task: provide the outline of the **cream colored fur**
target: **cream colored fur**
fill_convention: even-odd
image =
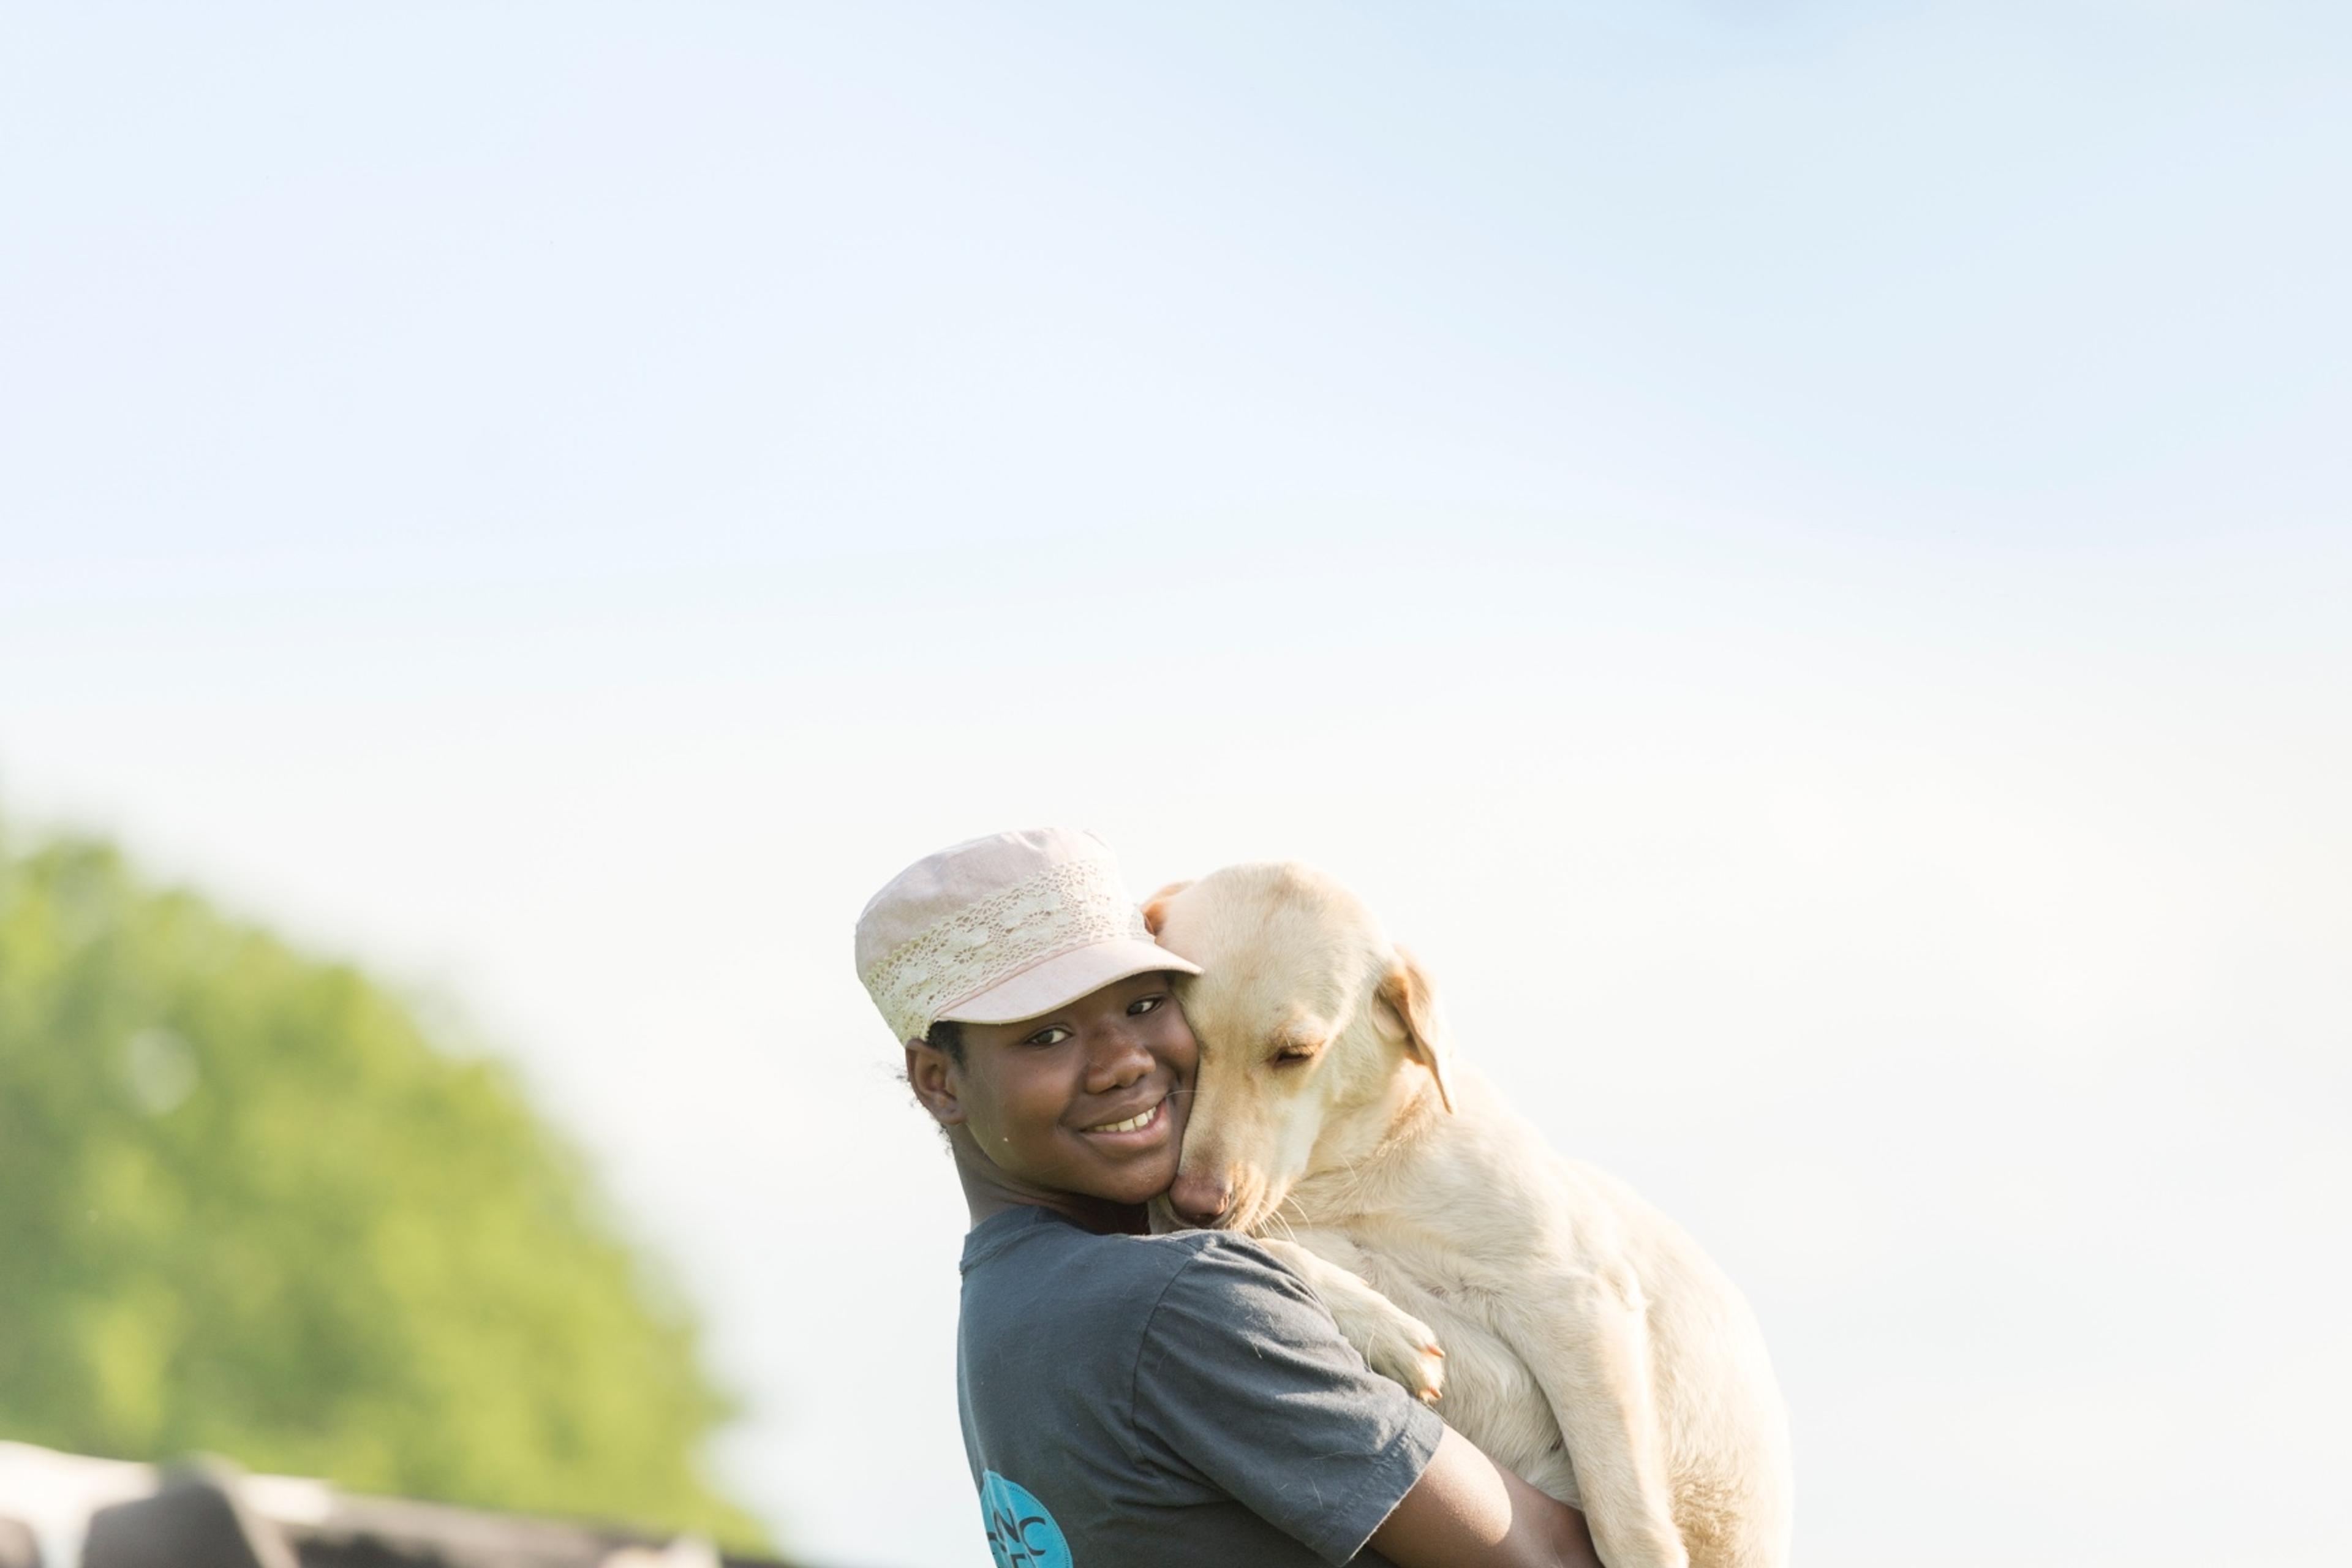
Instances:
[[[1582,1508],[1608,1568],[1780,1568],[1789,1558],[1791,1481],[1785,1411],[1757,1322],[1738,1290],[1679,1228],[1611,1176],[1555,1154],[1480,1075],[1458,1063],[1423,974],[1350,893],[1303,865],[1257,864],[1227,868],[1156,896],[1146,913],[1161,943],[1203,966],[1202,976],[1179,978],[1181,1001],[1203,1049],[1176,1194],[1231,1194],[1219,1224],[1255,1233],[1307,1279],[1373,1366],[1426,1400],[1494,1458],[1552,1496]]]

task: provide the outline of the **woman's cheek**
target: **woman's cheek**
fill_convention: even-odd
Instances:
[[[1162,1054],[1165,1058],[1189,1086],[1196,1071],[1200,1050],[1196,1039],[1178,1014],[1172,1022]]]

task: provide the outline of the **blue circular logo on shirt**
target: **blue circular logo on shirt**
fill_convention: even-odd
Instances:
[[[1075,1561],[1063,1533],[1048,1510],[1024,1488],[992,1470],[984,1472],[981,1491],[987,1538],[996,1568],[1075,1568]]]

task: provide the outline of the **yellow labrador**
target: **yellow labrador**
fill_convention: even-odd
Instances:
[[[1475,1072],[1458,1063],[1422,971],[1387,939],[1365,905],[1329,879],[1298,864],[1247,864],[1160,890],[1145,918],[1163,945],[1202,966],[1199,977],[1179,976],[1180,1000],[1203,1050],[1171,1206],[1182,1222],[1255,1233],[1308,1281],[1375,1368],[1428,1400],[1491,1456],[1552,1496],[1585,1509],[1598,1551],[1612,1568],[1780,1568],[1789,1558],[1791,1484],[1786,1415],[1759,1327],[1738,1291],[1680,1229],[1612,1177],[1555,1154]]]

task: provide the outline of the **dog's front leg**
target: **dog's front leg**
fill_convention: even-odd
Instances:
[[[1305,1242],[1261,1237],[1261,1246],[1302,1277],[1330,1312],[1343,1338],[1359,1349],[1374,1371],[1396,1382],[1425,1404],[1435,1404],[1444,1391],[1444,1352],[1430,1327],[1405,1311],[1349,1268],[1325,1255],[1327,1250],[1346,1258],[1355,1253],[1353,1244],[1336,1233],[1304,1232]]]
[[[1561,1289],[1525,1293],[1507,1301],[1496,1324],[1539,1383],[1568,1448],[1596,1548],[1608,1568],[1688,1568],[1688,1553],[1674,1521],[1665,1445],[1653,1393],[1645,1301],[1638,1279],[1620,1263],[1569,1273]]]

